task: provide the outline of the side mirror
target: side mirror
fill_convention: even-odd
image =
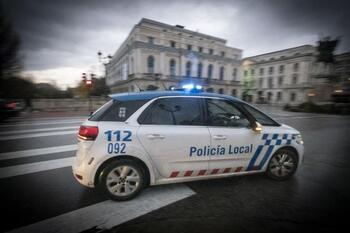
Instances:
[[[263,132],[262,131],[262,125],[258,122],[256,121],[253,126],[253,128],[252,128],[254,132],[259,133]]]
[[[90,116],[92,116],[94,112],[92,110],[89,115]]]

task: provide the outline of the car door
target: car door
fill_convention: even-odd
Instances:
[[[261,141],[261,134],[253,131],[251,128],[251,121],[249,121],[247,116],[237,105],[229,100],[218,98],[206,98],[207,120],[208,127],[211,137],[211,145],[213,153],[210,157],[209,168],[211,174],[230,173],[246,171],[252,158],[258,147]]]
[[[161,176],[165,178],[186,177],[199,175],[208,169],[208,163],[209,157],[198,155],[194,152],[201,148],[210,145],[210,137],[208,129],[204,124],[203,115],[202,98],[194,97],[162,97],[154,101],[141,115],[139,119],[140,126],[137,134],[141,143],[150,156]]]

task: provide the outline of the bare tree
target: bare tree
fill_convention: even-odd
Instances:
[[[0,4],[0,79],[11,77],[15,76],[20,70],[20,65],[18,55],[20,40],[18,35],[13,29],[10,21],[5,17],[5,12]]]

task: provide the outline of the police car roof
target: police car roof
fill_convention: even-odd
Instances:
[[[218,94],[214,93],[202,92],[179,91],[144,91],[142,92],[136,92],[126,93],[114,94],[108,95],[113,99],[118,101],[122,101],[143,100],[149,100],[160,97],[165,96],[193,96],[214,97],[219,97],[231,100],[240,102],[241,100],[231,96]]]

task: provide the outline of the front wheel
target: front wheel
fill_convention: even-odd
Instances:
[[[100,189],[112,200],[121,201],[129,200],[133,198],[139,194],[144,186],[145,182],[145,177],[143,173],[143,170],[138,164],[131,160],[126,160],[122,159],[113,162],[104,168],[100,176],[99,185]]]
[[[298,164],[298,158],[296,154],[293,151],[285,149],[281,149],[276,152],[272,157],[268,165],[266,173],[267,173],[268,177],[272,178],[272,179],[281,181],[286,180],[292,176],[295,172]]]

